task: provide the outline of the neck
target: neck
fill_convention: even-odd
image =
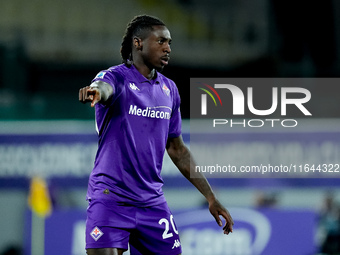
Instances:
[[[155,69],[153,67],[149,67],[149,65],[147,65],[141,55],[142,54],[137,54],[136,52],[132,51],[133,63],[133,64],[138,71],[147,79],[150,80],[154,77],[155,73]]]
[[[150,80],[154,77],[155,73],[155,69],[151,69],[145,65],[138,65],[137,63],[133,63],[133,64],[138,71],[147,79]]]

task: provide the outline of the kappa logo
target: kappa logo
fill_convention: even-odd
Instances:
[[[104,234],[100,229],[96,226],[91,232],[90,234],[92,238],[96,241]]]
[[[174,244],[172,248],[172,249],[180,247],[181,245],[180,241],[177,239],[174,241]]]
[[[133,83],[129,83],[130,88],[133,90],[141,90]]]
[[[165,92],[168,97],[170,93],[170,90],[164,83],[162,87],[162,88],[164,92]]]

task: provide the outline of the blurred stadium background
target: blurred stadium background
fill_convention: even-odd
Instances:
[[[31,227],[31,216],[28,204],[30,179],[36,175],[46,179],[53,207],[51,215],[45,219],[45,255],[59,254],[72,255],[84,254],[83,241],[84,215],[87,204],[85,197],[88,176],[91,170],[96,148],[93,108],[78,103],[78,91],[80,87],[90,84],[91,79],[101,70],[121,62],[119,51],[121,40],[127,23],[136,15],[144,13],[160,17],[168,26],[173,38],[171,63],[163,72],[177,83],[182,98],[183,132],[185,141],[189,142],[189,77],[340,77],[340,2],[335,0],[313,1],[259,0],[255,1],[235,0],[126,0],[122,1],[112,0],[0,0],[0,216],[0,254],[31,254],[31,239],[38,235]],[[340,183],[339,179],[272,179],[268,180],[228,179],[211,181],[222,202],[229,208],[236,222],[235,233],[225,238],[215,227],[205,207],[202,197],[178,172],[166,157],[164,167],[165,193],[181,231],[184,254],[257,254],[284,255],[331,254],[340,254]],[[305,137],[310,143],[301,142],[301,149],[332,163],[340,163],[339,117],[339,93],[328,93],[319,88],[319,96],[323,99],[320,113],[310,124],[310,128]],[[247,144],[246,139],[241,137],[239,142]],[[320,114],[326,110],[327,116]]]

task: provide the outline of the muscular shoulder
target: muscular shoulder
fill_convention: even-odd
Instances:
[[[92,81],[93,82],[98,81],[102,81],[107,83],[114,87],[120,84],[123,84],[126,76],[126,74],[129,68],[124,65],[125,64],[121,64],[119,65],[113,66],[105,70],[100,71]]]
[[[114,73],[121,74],[125,73],[130,69],[124,64],[118,64],[120,65],[116,65],[109,68],[108,71]]]
[[[126,73],[127,73],[129,69],[125,64],[121,64],[119,65],[113,66],[106,70],[111,76],[114,76],[116,81],[120,82],[124,80],[124,77],[126,77]]]
[[[171,86],[175,86],[176,88],[176,86],[175,82],[171,79],[162,74],[158,72],[157,74],[160,80],[162,80],[162,81],[167,83]]]

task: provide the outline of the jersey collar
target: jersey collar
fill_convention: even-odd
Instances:
[[[148,83],[152,85],[160,84],[159,77],[159,75],[157,71],[155,69],[155,74],[153,78],[154,79],[149,80],[142,75],[136,68],[133,64],[129,67],[131,71],[132,72],[139,83]]]

